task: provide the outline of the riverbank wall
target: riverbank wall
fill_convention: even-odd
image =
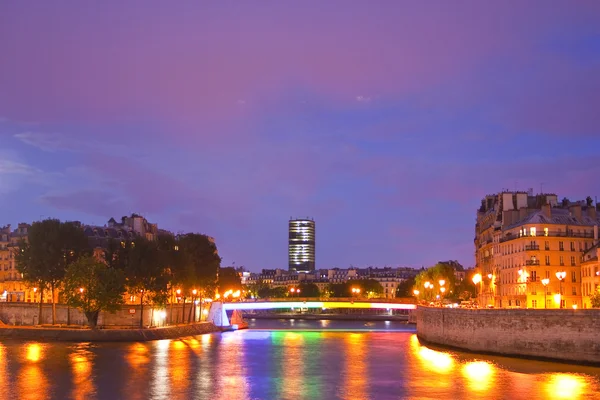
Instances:
[[[10,326],[33,326],[39,324],[39,303],[5,302],[0,302],[0,322]],[[148,306],[143,306],[143,326],[165,326],[169,324],[178,324],[184,321],[183,313],[185,313],[185,320],[189,320],[191,304],[186,304],[185,311],[180,304],[159,309]],[[100,312],[98,320],[98,327],[139,327],[141,307],[137,305],[124,305],[116,313]],[[75,325],[84,326],[88,324],[85,316],[80,310],[68,307],[63,304],[57,304],[55,325]],[[42,324],[52,324],[52,304],[44,303],[42,313]],[[196,307],[196,320],[200,319],[200,307]]]
[[[462,309],[419,307],[416,311],[417,335],[419,339],[427,343],[473,352],[574,362],[600,364],[600,310],[544,309]]]
[[[144,329],[80,329],[53,327],[15,326],[0,325],[0,338],[5,339],[48,341],[91,342],[139,342],[166,339],[172,339],[193,336],[215,332],[219,332],[222,330],[211,323],[204,322],[194,324]]]

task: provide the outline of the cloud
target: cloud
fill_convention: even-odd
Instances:
[[[63,151],[80,153],[93,152],[116,153],[122,153],[127,151],[132,152],[124,145],[120,145],[112,143],[102,142],[92,139],[80,139],[71,134],[71,135],[56,133],[30,132],[23,132],[12,135],[17,139],[26,144],[47,152],[58,152]]]
[[[2,158],[0,161],[0,174],[9,175],[32,175],[41,171],[28,165],[18,162],[7,159]]]

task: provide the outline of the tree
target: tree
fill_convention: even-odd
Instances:
[[[439,263],[418,274],[415,279],[415,287],[420,293],[418,298],[429,301],[436,299],[438,295],[448,298],[454,296],[455,292],[455,280],[454,269],[448,265],[443,263]],[[425,288],[425,283],[429,283],[431,286]],[[440,281],[444,280],[444,286],[440,285]],[[445,288],[442,294],[441,287]]]
[[[125,277],[122,271],[112,268],[90,256],[85,256],[73,263],[67,268],[64,281],[64,295],[69,306],[76,307],[82,310],[86,316],[89,325],[92,329],[96,327],[99,314],[101,311],[116,312],[124,302],[123,297],[125,293]]]
[[[62,284],[67,266],[74,262],[84,255],[89,253],[88,241],[82,229],[74,223],[67,222],[63,223],[55,219],[50,219],[33,223],[29,231],[27,241],[22,241],[15,255],[18,271],[23,274],[23,279],[30,284],[40,286],[40,298],[43,299],[43,289],[50,288],[52,295],[52,324],[55,324],[56,317],[55,290]],[[40,301],[40,307],[39,324],[42,320],[42,306]]]
[[[126,261],[126,267],[124,271],[126,278],[126,284],[128,291],[132,294],[137,293],[140,297],[140,328],[143,328],[143,310],[144,302],[162,305],[166,303],[168,296],[169,271],[164,258],[161,253],[157,242],[150,241],[140,237],[135,240],[129,249]]]
[[[242,289],[241,279],[237,271],[232,267],[227,267],[223,268],[220,268],[219,273],[218,279],[218,283],[219,291],[222,293],[228,290],[232,290],[234,291]]]
[[[396,289],[396,292],[395,297],[412,297],[415,284],[415,277],[411,277],[399,283]]]
[[[318,287],[316,284],[312,283],[300,283],[297,287],[300,289],[300,293],[301,297],[309,297],[313,298],[318,297],[320,296],[320,292]]]
[[[600,290],[598,289],[596,289],[593,294],[588,297],[590,297],[591,307],[594,308],[600,308]]]

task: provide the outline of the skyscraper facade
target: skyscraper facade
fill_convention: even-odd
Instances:
[[[289,270],[299,272],[307,272],[315,270],[315,221],[311,219],[291,219],[289,222],[289,240],[288,244],[289,264]]]

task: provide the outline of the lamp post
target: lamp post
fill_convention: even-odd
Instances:
[[[473,276],[472,281],[476,286],[482,282],[482,278],[481,274],[478,273]],[[479,300],[479,296],[481,293],[481,289],[479,292],[478,299],[478,303],[480,302]]]
[[[197,291],[198,290],[194,289],[192,291],[192,308],[193,322],[196,322],[196,308],[195,297],[197,293]]]
[[[413,293],[415,297],[415,300],[418,304],[418,296],[420,293],[420,291],[416,289],[412,291],[414,292]]]
[[[563,308],[562,291],[562,282],[566,276],[566,272],[564,271],[558,271],[560,272],[556,272],[556,276],[559,280],[559,286],[560,302],[560,306],[561,310]]]
[[[360,295],[361,290],[362,289],[353,287],[351,290],[352,293],[352,297],[354,297],[355,293],[358,298],[359,293]]]
[[[551,279],[546,278],[544,279],[542,279],[541,282],[543,284],[544,288],[544,303],[545,307],[543,308],[547,308],[547,300],[546,302],[547,291],[546,286],[549,284],[550,280]]]

